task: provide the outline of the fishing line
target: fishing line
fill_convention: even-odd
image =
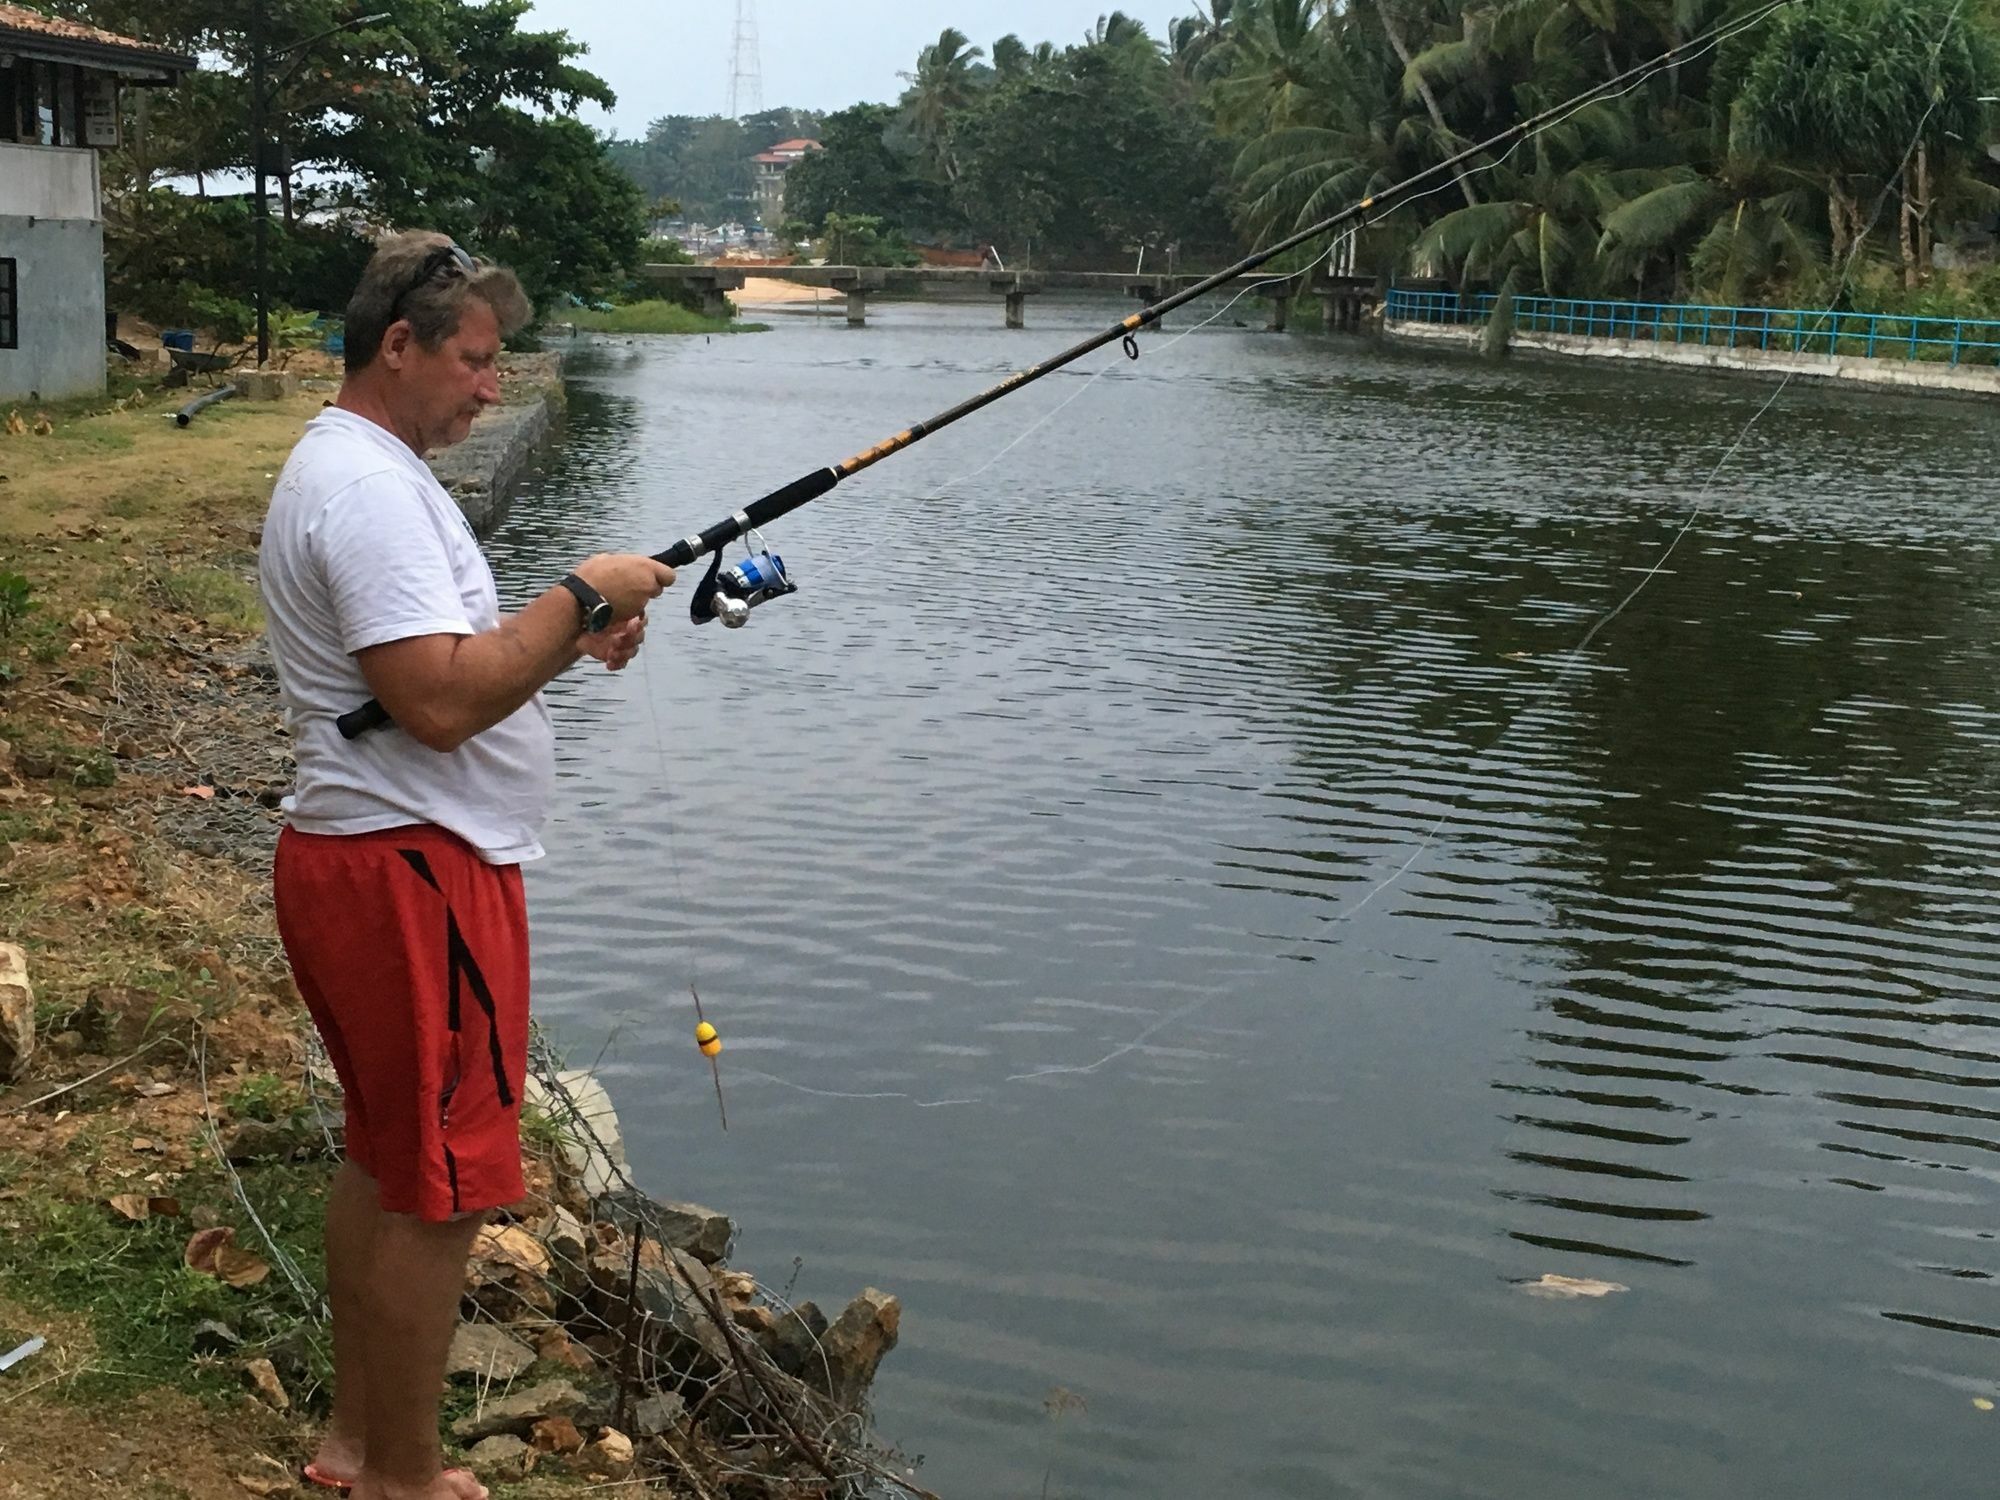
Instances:
[[[1169,311],[1318,235],[1353,220],[1351,234],[1380,223],[1398,208],[1447,191],[1457,180],[1443,174],[1512,137],[1511,143],[1495,157],[1471,164],[1464,177],[1495,171],[1523,146],[1599,102],[1628,95],[1659,74],[1710,53],[1730,39],[1754,27],[1796,0],[1774,0],[1757,11],[1658,56],[1559,106],[1441,162],[1403,183],[1258,251],[1243,263],[1167,298],[1098,337],[1016,376],[832,469],[820,471],[778,491],[697,536],[691,536],[660,556],[676,566],[720,549],[728,540],[753,533],[757,524],[796,509],[851,475],[994,401],[1117,338],[1122,327],[1128,354],[1138,357],[1132,333],[1155,324]],[[1797,372],[1792,370],[1751,418],[1710,471],[1697,493],[1695,507],[1669,544],[1623,599],[1595,622],[1580,642],[1568,651],[1556,673],[1477,755],[1467,770],[1468,779],[1531,712],[1558,691],[1600,633],[1623,613],[1664,567],[1705,510],[1705,501],[1717,478]],[[1065,411],[1117,367],[1116,358],[1107,361],[1077,389],[1033,422],[978,467],[943,483],[918,503],[929,503],[992,469],[1032,435]],[[1155,1019],[1135,1037],[1087,1065],[1052,1064],[1006,1077],[1004,1081],[1017,1082],[1066,1073],[1092,1073],[1137,1049],[1165,1027],[1196,1013],[1216,997],[1204,997]],[[1411,868],[1450,823],[1467,794],[1461,788],[1411,854],[1349,908],[1327,920],[1350,920]],[[1302,272],[1249,281],[1219,311],[1152,351],[1162,355],[1180,341],[1218,321],[1246,297],[1270,285],[1295,280]],[[926,1101],[895,1092],[859,1093],[815,1089],[760,1072],[765,1081],[819,1097],[865,1099],[900,1098],[922,1107],[977,1102],[961,1099]],[[1867,227],[1856,237],[1834,297],[1834,304],[1845,291],[1862,246],[1878,219],[1894,180],[1880,195]],[[668,774],[663,732],[650,691],[649,702],[663,780]],[[1964,0],[1957,0],[1933,48],[1934,66]],[[1934,97],[1904,155],[1905,166],[1921,140],[1922,130],[1940,101]],[[670,853],[677,894],[686,899],[676,851]],[[1426,176],[1437,176],[1437,185],[1419,192],[1413,189]],[[734,619],[724,618],[727,624],[740,624],[747,610]],[[1832,311],[1832,304],[1821,315],[1821,324]],[[1393,194],[1395,202],[1375,205]]]
[[[1663,573],[1672,557],[1708,510],[1708,501],[1720,476],[1740,452],[1754,429],[1777,403],[1801,371],[1787,370],[1704,476],[1688,516],[1629,591],[1593,622],[1580,640],[1563,654],[1555,672],[1468,763],[1461,782],[1468,783],[1526,720],[1563,689],[1599,636]],[[1897,169],[1880,189],[1865,227],[1857,234],[1846,255],[1836,286],[1811,328],[1814,334],[1823,329],[1850,287],[1864,247],[1878,225],[1901,172],[1906,169],[1922,141],[1923,131],[1943,101],[1934,83],[1931,100],[1915,128]],[[1025,1082],[1056,1076],[1092,1074],[1141,1048],[1163,1029],[1192,1017],[1218,997],[1206,995],[1155,1019],[1134,1036],[1087,1064],[1050,1064],[1005,1077],[1006,1082]],[[1463,784],[1413,849],[1391,870],[1342,911],[1321,919],[1335,925],[1354,919],[1416,864],[1460,814],[1468,790]],[[1762,21],[1791,0],[1778,0],[1742,23],[1717,35],[1704,52]],[[1963,5],[1956,0],[1932,47],[1933,74]],[[1477,169],[1490,172],[1541,131],[1535,131],[1508,149],[1498,160]],[[1408,203],[1451,189],[1456,183],[1449,181],[1403,202]],[[1592,99],[1550,122],[1549,129],[1598,101]],[[1367,222],[1371,226],[1394,212],[1393,208]]]
[[[1630,591],[1593,623],[1579,642],[1565,653],[1555,674],[1517,711],[1466,767],[1461,786],[1420,841],[1400,863],[1347,908],[1321,920],[1332,925],[1350,921],[1399,880],[1430,849],[1460,811],[1469,785],[1477,771],[1501,748],[1525,719],[1558,693],[1600,634],[1629,608],[1650,583],[1664,571],[1666,564],[1706,511],[1706,501],[1723,469],[1732,461],[1758,423],[1778,401],[1799,371],[1789,370],[1709,470],[1697,492],[1692,510],[1651,566],[1646,569]],[[1923,131],[1940,102],[1935,85],[1932,100],[1918,123],[1897,170],[1882,187],[1865,228],[1855,237],[1828,305],[1820,313],[1814,331],[1824,326],[1850,285],[1862,247],[1874,229],[1901,173],[1921,143]],[[1009,1082],[1066,1074],[1089,1074],[1134,1051],[1171,1023],[1190,1018],[1217,997],[1207,995],[1156,1020],[1134,1037],[1088,1065],[1052,1065],[1008,1078]],[[1943,47],[1964,3],[1956,0],[1933,46],[1933,75]],[[1760,13],[1760,18],[1779,7],[1774,5]]]
[[[1523,131],[1496,156],[1474,164],[1460,175],[1467,178],[1497,171],[1522,147],[1598,103],[1628,95],[1664,71],[1709,54],[1729,40],[1757,26],[1795,0],[1775,0],[1744,17],[1621,75],[1623,87],[1601,88],[1556,109]],[[1561,670],[1524,706],[1476,756],[1465,772],[1467,780],[1508,739],[1520,722],[1561,688],[1592,642],[1657,577],[1677,546],[1703,512],[1702,503],[1722,469],[1741,447],[1751,429],[1782,393],[1783,384],[1751,419],[1712,469],[1697,496],[1697,506],[1666,549],[1622,601],[1593,624],[1582,640],[1567,653]],[[1169,1026],[1192,1017],[1217,997],[1206,995],[1154,1019],[1136,1035],[1088,1064],[1048,1064],[1002,1077],[1005,1083],[1027,1082],[1054,1076],[1092,1074],[1137,1050]],[[1078,389],[1046,411],[973,470],[943,482],[921,498],[918,504],[932,504],[950,491],[990,471],[1030,437],[1049,424],[1120,366],[1116,356],[1107,359]],[[1352,919],[1411,868],[1434,843],[1462,805],[1466,792],[1463,788],[1451,797],[1439,819],[1401,863],[1346,910],[1324,920],[1339,922]],[[1316,254],[1302,271],[1248,282],[1214,314],[1150,351],[1162,356],[1183,340],[1219,321],[1245,298],[1266,287],[1307,277],[1322,258],[1330,263],[1340,241],[1337,237],[1322,257]],[[863,1100],[903,1099],[920,1108],[982,1101],[966,1099],[927,1101],[898,1092],[855,1093],[816,1089],[768,1073],[745,1073],[773,1084],[818,1097]],[[1444,175],[1440,164],[1437,186],[1402,197],[1371,215],[1372,197],[1363,200],[1359,217],[1350,234],[1379,225],[1399,208],[1450,190],[1459,179]],[[867,546],[859,542],[831,559],[834,566]],[[655,711],[656,743],[665,775],[665,748]],[[1280,252],[1267,246],[1253,255],[1267,258]],[[678,856],[674,857],[678,889]]]

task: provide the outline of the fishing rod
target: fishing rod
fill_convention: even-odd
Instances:
[[[1154,303],[1044,361],[1017,372],[989,388],[834,465],[818,469],[768,493],[706,529],[682,539],[653,558],[676,569],[713,554],[710,566],[691,598],[690,618],[697,625],[717,620],[730,629],[743,626],[755,606],[797,591],[780,557],[759,545],[740,563],[723,569],[721,549],[826,494],[845,480],[1116,340],[1122,340],[1128,358],[1140,357],[1135,334],[1175,310],[1269,263],[1284,253],[1400,203],[1412,192],[1496,149],[1516,143],[1602,97],[1631,88],[1654,73],[1676,65],[1683,55],[1760,21],[1796,0],[1774,0],[1761,10],[1682,43],[1366,197]],[[350,740],[394,721],[374,699],[335,720],[341,735]]]

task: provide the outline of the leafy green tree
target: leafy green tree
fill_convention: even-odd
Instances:
[[[571,117],[584,103],[613,104],[610,88],[579,64],[585,48],[562,31],[527,29],[531,0],[375,0],[385,17],[352,26],[353,8],[332,0],[70,0],[67,13],[102,26],[167,42],[203,56],[207,66],[187,85],[135,104],[129,145],[107,171],[107,215],[113,238],[185,233],[187,213],[161,199],[156,183],[168,177],[191,177],[201,198],[212,176],[244,173],[251,164],[252,5],[261,18],[266,75],[266,164],[273,175],[281,235],[273,245],[275,271],[293,249],[329,269],[367,248],[359,241],[333,254],[319,240],[354,240],[350,231],[304,228],[306,207],[330,209],[335,222],[438,228],[467,238],[475,250],[518,258],[533,293],[594,292],[614,271],[609,262],[636,252],[643,202],[611,169],[602,140]],[[200,268],[183,263],[177,269],[229,295],[247,295],[248,278],[231,256],[217,255]],[[114,273],[177,259],[173,246],[113,244]],[[327,306],[326,287],[317,287],[312,305]],[[538,161],[553,180],[534,183]]]
[[[963,165],[952,196],[974,234],[1021,254],[1032,245],[1037,261],[1059,263],[1121,262],[1137,246],[1178,244],[1190,252],[1216,246],[1229,238],[1220,188],[1224,158],[1208,124],[1172,84],[1172,73],[1157,51],[1117,43],[1074,48],[1048,66],[989,89],[955,122],[951,142]]]
[[[956,28],[945,27],[937,41],[921,50],[915,71],[902,75],[909,86],[903,98],[903,120],[917,141],[924,166],[942,181],[954,181],[960,172],[950,142],[953,121],[970,105],[979,84],[973,68],[983,52]]]
[[[1873,195],[1885,187],[1899,197],[1899,245],[1907,286],[1929,270],[1933,212],[1941,179],[1960,196],[1991,200],[1990,192],[1975,192],[1968,167],[1983,148],[1985,119],[1980,99],[2000,85],[2000,54],[1990,33],[1970,18],[1956,25],[1964,5],[1940,0],[1818,0],[1775,17],[1747,68],[1734,107],[1731,143],[1739,153],[1787,161],[1821,173],[1826,185],[1833,258],[1841,261],[1871,229],[1876,213]]]
[[[786,180],[786,213],[809,226],[819,225],[830,215],[869,215],[909,235],[950,230],[955,224],[942,187],[922,172],[914,156],[898,151],[892,143],[899,113],[888,105],[864,104],[827,116],[822,127],[822,150],[808,155],[789,169]]]

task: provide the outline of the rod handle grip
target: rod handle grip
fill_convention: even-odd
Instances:
[[[391,725],[393,721],[388,711],[374,698],[358,708],[336,718],[336,727],[344,739],[351,741],[375,729]]]

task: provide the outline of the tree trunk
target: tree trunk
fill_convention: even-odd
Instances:
[[[1407,75],[1412,59],[1412,55],[1386,0],[1375,0],[1375,6],[1387,36]],[[1420,75],[1416,75],[1414,82],[1437,131],[1448,139],[1452,134],[1439,104],[1427,81]],[[1462,168],[1454,167],[1453,174],[1468,206],[1478,206],[1479,200]]]
[[[292,163],[288,142],[280,142],[279,147],[280,154],[278,180],[281,202],[282,222],[288,230],[294,226],[294,210],[291,177]]]
[[[1920,144],[1916,154],[1917,187],[1915,208],[1917,268],[1920,276],[1927,277],[1932,270],[1932,258],[1934,238],[1929,221],[1932,207],[1931,185],[1926,144]]]
[[[1836,268],[1847,254],[1848,244],[1846,203],[1836,179],[1830,179],[1828,186],[1828,214],[1831,238],[1831,261]]]
[[[132,138],[128,154],[132,172],[134,195],[142,203],[151,189],[153,172],[150,151],[149,126],[151,89],[137,89],[134,112]]]
[[[1916,250],[1913,233],[1914,222],[1912,185],[1907,168],[1899,177],[1898,185],[1899,207],[1899,245],[1903,266],[1903,280],[1906,289],[1914,289],[1918,283]]]

